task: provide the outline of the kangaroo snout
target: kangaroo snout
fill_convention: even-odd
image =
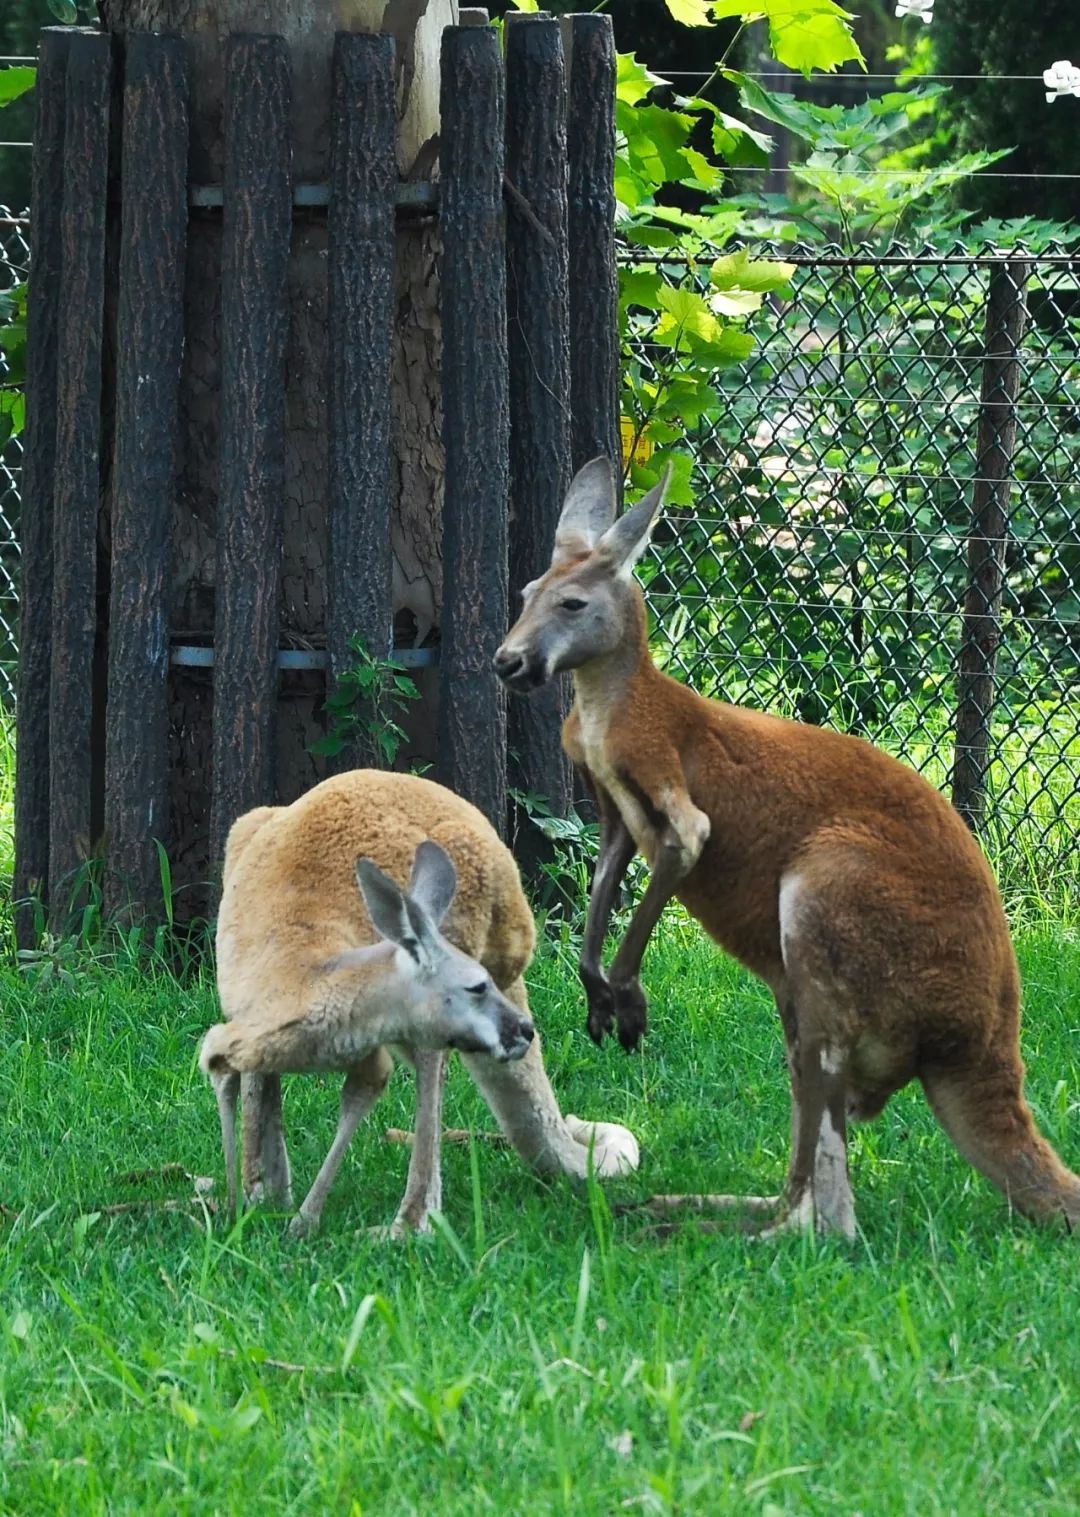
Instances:
[[[503,1062],[513,1062],[523,1057],[535,1038],[535,1028],[531,1020],[516,1013],[503,1016],[500,1020],[498,1047],[493,1051],[494,1057]]]
[[[494,665],[497,675],[507,688],[518,693],[526,693],[544,684],[548,678],[545,660],[520,650],[513,649],[504,644],[495,654]]]

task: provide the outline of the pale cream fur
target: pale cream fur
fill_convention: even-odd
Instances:
[[[439,1148],[445,1055],[431,1029],[393,993],[395,964],[403,952],[382,940],[368,916],[356,879],[356,859],[367,856],[401,886],[407,885],[418,845],[427,839],[442,845],[457,871],[457,890],[441,930],[448,942],[482,966],[508,1001],[529,1018],[523,974],[535,947],[535,927],[512,856],[485,818],[462,798],[424,778],[365,770],[346,773],[321,784],[287,808],[259,808],[238,819],[228,836],[217,938],[218,985],[226,1023],[209,1030],[200,1061],[218,1089],[227,1164],[235,1153],[230,1114],[242,1075],[244,1101],[244,1189],[249,1198],[290,1199],[290,1179],[280,1117],[280,1073],[320,1069],[346,1072],[338,1136],[316,1183],[292,1226],[297,1233],[317,1225],[326,1193],[355,1126],[382,1093],[392,1066],[384,1045],[401,1046],[418,1070],[418,1117],[407,1191],[393,1229],[426,1228],[430,1211],[440,1206]],[[600,1177],[629,1172],[638,1165],[637,1143],[625,1128],[561,1115],[536,1037],[524,1057],[509,1063],[478,1052],[462,1056],[511,1144],[533,1168],[585,1177],[591,1162]]]

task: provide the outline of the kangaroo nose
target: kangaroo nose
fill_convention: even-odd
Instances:
[[[535,1037],[535,1028],[532,1022],[528,1020],[523,1020],[519,1023],[518,1030],[518,1035],[527,1045],[532,1043]]]
[[[500,648],[495,654],[494,665],[496,672],[500,679],[506,680],[511,679],[523,671],[525,660],[522,654]]]

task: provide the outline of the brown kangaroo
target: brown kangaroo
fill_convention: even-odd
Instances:
[[[702,698],[658,670],[649,655],[644,597],[632,574],[662,503],[666,480],[616,520],[612,466],[602,457],[586,465],[572,482],[558,525],[550,569],[524,590],[524,610],[496,655],[496,670],[509,689],[525,693],[573,669],[576,699],[563,731],[564,748],[583,773],[596,800],[602,833],[580,963],[594,1041],[616,1027],[624,1049],[635,1049],[646,1027],[646,1000],[637,976],[648,939],[668,899],[675,895],[718,942],[771,987],[785,1032],[793,1102],[793,1149],[786,1191],[772,1229],[815,1226],[854,1236],[855,1217],[847,1170],[846,1122],[877,1116],[893,1093],[917,1075],[940,1122],[965,1156],[1030,1217],[1080,1220],[1080,1183],[1038,1133],[1023,1095],[1018,970],[999,893],[988,863],[958,814],[924,778],[861,739]],[[648,886],[606,975],[600,955],[616,892],[636,849],[652,867]]]

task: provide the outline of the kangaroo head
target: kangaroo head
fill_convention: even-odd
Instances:
[[[454,1048],[466,1052],[488,1054],[504,1062],[522,1057],[535,1037],[533,1023],[495,985],[487,969],[444,939],[439,929],[457,890],[457,875],[452,861],[443,848],[429,840],[417,847],[408,890],[404,890],[369,859],[361,857],[356,864],[357,880],[372,922],[379,933],[397,947],[386,998],[395,1002],[402,1025],[398,1040],[423,1048]]]
[[[637,603],[640,593],[633,581],[633,569],[646,547],[671,474],[616,520],[616,491],[611,462],[600,456],[582,467],[572,482],[557,526],[551,564],[543,576],[522,588],[523,611],[494,657],[497,674],[510,689],[524,693],[543,685],[554,676],[616,651],[638,620]]]

